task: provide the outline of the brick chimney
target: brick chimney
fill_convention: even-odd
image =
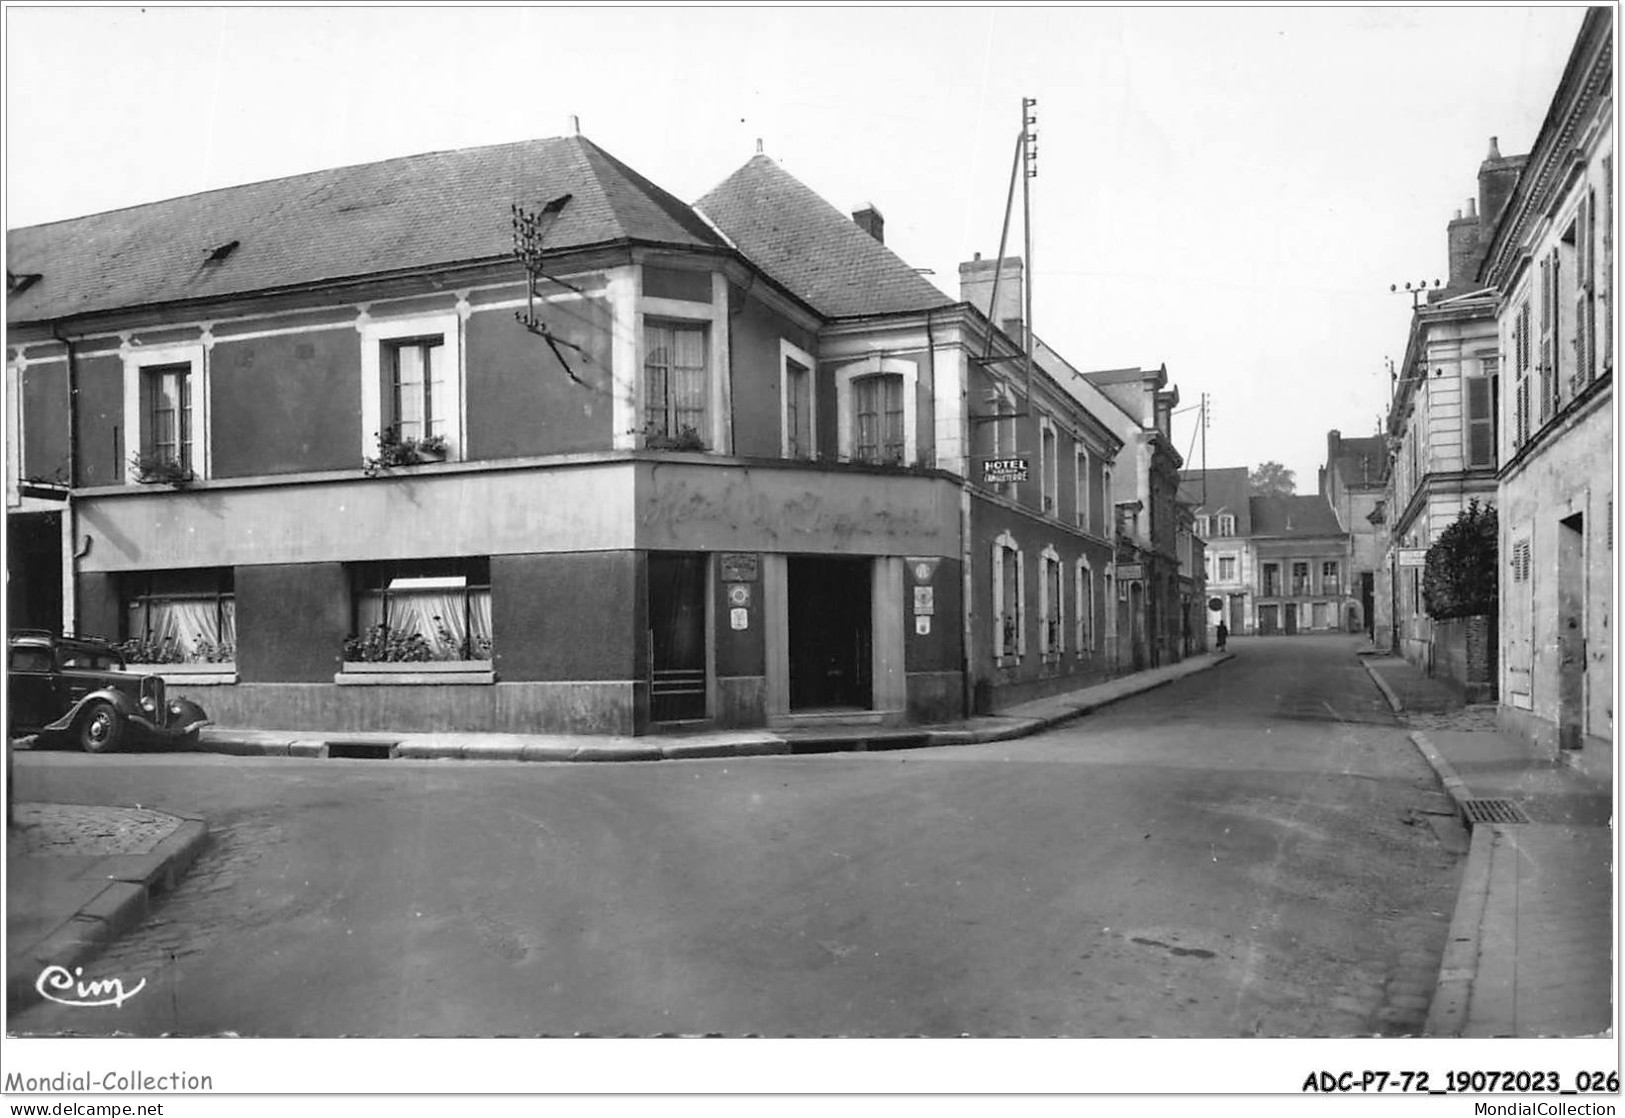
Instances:
[[[1466,215],[1458,209],[1447,227],[1448,262],[1447,289],[1468,289],[1473,285],[1481,258],[1484,238],[1481,219],[1476,209],[1476,199],[1469,197]]]
[[[1001,261],[983,260],[978,252],[973,260],[959,264],[960,300],[974,306],[1018,341],[1022,332],[1024,299],[1023,284],[1023,262],[1020,257],[1006,256]],[[998,279],[998,306],[990,311],[989,307],[996,275]]]
[[[1498,138],[1491,136],[1488,152],[1478,171],[1478,196],[1468,198],[1465,212],[1459,210],[1447,225],[1448,281],[1445,292],[1429,293],[1429,300],[1474,289],[1479,285],[1479,273],[1497,222],[1514,189],[1527,156],[1503,157],[1498,149]]]
[[[1486,239],[1498,220],[1517,183],[1521,171],[1528,159],[1527,155],[1503,157],[1499,151],[1497,137],[1491,137],[1489,151],[1478,172],[1478,211],[1485,225]]]
[[[884,219],[879,210],[870,203],[866,203],[851,214],[855,223],[878,242],[884,244]]]

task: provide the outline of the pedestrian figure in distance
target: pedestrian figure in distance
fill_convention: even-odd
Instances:
[[[1216,639],[1217,637],[1217,651],[1225,651],[1229,631],[1224,621],[1222,619],[1217,626]]]

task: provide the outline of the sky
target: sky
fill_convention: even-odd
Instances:
[[[109,8],[12,6],[6,11],[5,221],[8,229],[242,183],[416,153],[567,134],[574,115],[585,135],[682,199],[692,202],[762,149],[843,211],[871,202],[885,215],[887,244],[956,298],[959,262],[997,252],[1022,97],[1036,98],[1038,174],[1031,182],[1033,327],[1080,369],[1165,364],[1182,397],[1174,441],[1195,467],[1284,462],[1312,493],[1329,431],[1373,435],[1387,403],[1386,360],[1402,358],[1411,300],[1389,285],[1444,278],[1446,222],[1467,203],[1492,135],[1505,155],[1529,150],[1583,17],[1582,7],[1037,7]],[[1206,452],[1195,435],[1204,393],[1210,407]]]

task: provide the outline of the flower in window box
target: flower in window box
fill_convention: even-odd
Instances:
[[[170,484],[179,487],[194,481],[194,475],[190,468],[175,457],[157,452],[144,452],[133,456],[129,460],[130,470],[136,481],[142,484]]]
[[[186,662],[187,657],[182,649],[174,639],[159,640],[149,637],[136,637],[120,643],[117,648],[127,663],[150,664],[176,664]]]
[[[391,425],[376,434],[379,450],[378,456],[366,459],[365,470],[373,477],[381,470],[397,467],[445,461],[448,449],[444,435],[430,435],[420,439],[401,435],[397,426]]]
[[[708,449],[708,445],[699,431],[693,426],[686,425],[673,435],[651,428],[645,428],[645,447],[651,449],[661,449],[685,451],[704,451]]]
[[[432,659],[431,649],[424,637],[417,632],[392,629],[381,624],[370,627],[363,635],[347,637],[343,644],[343,660],[353,662],[423,662]]]

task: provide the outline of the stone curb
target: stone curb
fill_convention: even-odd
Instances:
[[[1423,731],[1412,731],[1407,736],[1437,775],[1472,836],[1433,996],[1423,1028],[1423,1036],[1460,1037],[1464,1030],[1479,969],[1483,923],[1490,887],[1494,845],[1498,837],[1495,826],[1474,826],[1467,814],[1464,801],[1471,798],[1469,789],[1428,736]],[[1402,709],[1388,691],[1397,715]]]
[[[1463,801],[1470,798],[1468,788],[1425,733],[1414,730],[1407,735],[1441,781],[1460,815],[1471,831],[1470,845],[1433,994],[1423,1028],[1423,1036],[1459,1037],[1463,1032],[1478,970],[1483,916],[1488,901],[1495,834],[1494,827],[1474,827],[1467,817]],[[1396,718],[1404,714],[1403,703],[1392,687],[1366,659],[1359,661],[1384,697]]]
[[[181,825],[144,856],[112,875],[109,884],[72,916],[22,954],[28,971],[7,974],[6,995],[8,1013],[14,1013],[41,999],[36,984],[41,972],[32,967],[58,966],[71,971],[92,961],[107,945],[139,924],[150,910],[155,897],[175,887],[208,843],[208,827],[202,819],[184,817]]]
[[[1478,968],[1482,922],[1489,894],[1495,827],[1473,828],[1469,853],[1451,922],[1434,993],[1423,1028],[1423,1036],[1460,1037],[1464,1029]]]
[[[1361,658],[1359,662],[1371,678],[1389,705],[1393,714],[1399,716],[1403,714],[1403,705],[1399,697],[1392,687],[1382,676],[1367,660]]]
[[[1187,661],[1189,668],[1160,678],[1138,681],[1132,676],[1119,678],[1117,691],[1035,717],[1011,717],[1007,725],[975,729],[899,729],[822,737],[812,734],[789,738],[773,733],[722,742],[621,738],[605,744],[583,744],[542,737],[532,741],[515,741],[522,735],[494,735],[491,742],[478,741],[479,735],[457,734],[454,740],[436,740],[432,735],[332,734],[324,738],[308,734],[209,727],[200,734],[199,751],[241,756],[326,757],[341,755],[345,746],[388,747],[389,758],[449,760],[502,760],[532,762],[637,762],[882,751],[994,743],[1017,739],[1065,724],[1111,704],[1155,689],[1234,659],[1235,652],[1207,653],[1208,659]]]
[[[1465,801],[1471,798],[1470,791],[1447,760],[1423,731],[1412,731],[1408,736],[1439,777],[1466,825],[1473,830],[1471,819],[1467,816]]]

